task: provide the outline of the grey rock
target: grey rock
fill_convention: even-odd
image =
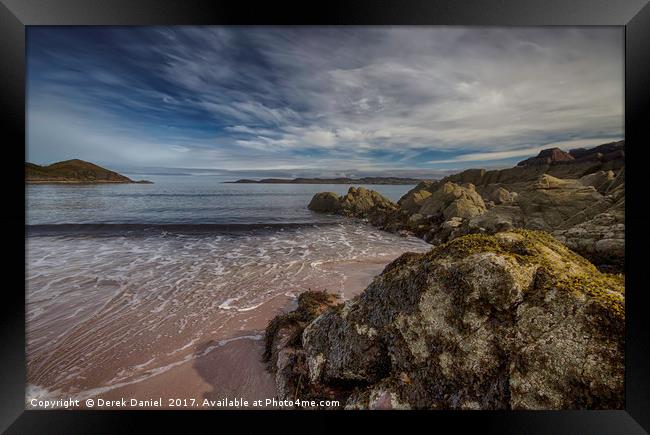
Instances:
[[[333,192],[322,192],[315,194],[308,206],[309,209],[316,212],[332,213],[337,212],[340,210],[339,198],[337,194]]]
[[[624,402],[624,297],[622,279],[603,273],[545,233],[518,230],[490,235],[471,235],[458,238],[425,254],[406,254],[389,264],[364,292],[354,299],[325,311],[304,328],[301,340],[310,378],[309,391],[325,391],[346,386],[341,395],[347,408],[380,409],[390,408],[441,409],[622,409]]]

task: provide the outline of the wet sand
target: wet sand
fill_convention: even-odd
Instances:
[[[431,247],[420,239],[399,237],[356,222],[324,226],[276,227],[227,232],[132,233],[33,236],[27,238],[27,399],[127,400],[161,400],[157,404],[138,403],[135,407],[172,408],[177,403],[201,410],[204,400],[244,399],[249,401],[272,399],[276,395],[274,381],[261,362],[264,329],[275,316],[294,309],[298,294],[308,290],[323,290],[347,299],[361,292],[390,261],[407,251],[424,252]],[[222,408],[224,404],[212,403],[207,405]]]
[[[109,400],[126,400],[128,405],[125,409],[135,409],[129,405],[131,399],[163,402],[152,406],[136,406],[137,409],[260,409],[279,408],[267,405],[266,400],[276,398],[277,394],[274,380],[261,361],[264,329],[270,320],[278,314],[292,310],[295,306],[295,300],[285,296],[275,298],[247,313],[245,328],[241,327],[241,319],[231,318],[215,339],[202,342],[194,347],[194,357],[163,372],[139,381],[90,396],[97,403],[98,399]],[[330,289],[328,280],[312,283],[311,290],[323,290],[341,294],[343,299],[349,299],[362,292],[394,257],[381,257],[367,259],[325,263],[321,266],[335,276],[344,276],[342,288]],[[248,406],[230,406],[228,402],[236,399],[248,401]],[[121,406],[107,406],[100,409],[124,409]]]

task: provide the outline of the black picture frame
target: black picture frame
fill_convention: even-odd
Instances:
[[[252,423],[267,431],[273,428],[314,432],[329,431],[355,423],[395,430],[408,430],[405,422],[421,424],[428,431],[480,431],[484,433],[568,434],[587,433],[650,433],[650,307],[645,278],[650,214],[643,205],[646,199],[649,138],[648,115],[650,104],[650,6],[646,0],[483,0],[469,1],[439,0],[383,1],[375,0],[292,4],[269,2],[254,4],[248,1],[64,0],[0,0],[1,99],[5,154],[4,203],[0,213],[5,243],[1,326],[0,429],[13,434],[36,433],[114,433],[149,430],[152,419],[168,428],[180,424],[185,428],[188,420],[205,424],[210,432],[227,429],[225,419],[246,433]],[[24,286],[25,216],[24,173],[25,115],[25,27],[32,25],[150,25],[155,24],[385,24],[506,26],[523,25],[612,25],[625,27],[625,120],[627,196],[626,219],[626,403],[621,411],[436,411],[402,412],[218,411],[217,418],[213,412],[107,411],[47,411],[25,410],[25,311]]]

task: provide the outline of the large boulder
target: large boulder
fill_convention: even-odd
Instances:
[[[332,192],[325,192],[317,193],[312,199],[308,207],[311,210],[318,212],[331,213],[368,220],[372,224],[379,227],[385,227],[395,221],[394,216],[398,210],[398,206],[394,203],[377,192],[363,187],[358,187],[351,186],[346,195],[338,196]],[[396,229],[402,229],[403,225],[401,221],[396,225]]]
[[[356,188],[353,186],[349,188],[348,193],[339,199],[339,204],[343,212],[349,216],[360,217],[366,217],[371,212],[375,212],[378,210],[393,211],[397,209],[396,204],[375,191],[360,187]]]
[[[461,185],[451,182],[446,182],[423,201],[418,213],[425,216],[429,216],[442,214],[446,220],[454,217],[469,218],[484,213],[486,209],[485,203],[473,184],[469,183]]]
[[[343,398],[346,408],[486,409],[622,409],[624,402],[624,291],[621,277],[601,273],[587,261],[544,233],[519,230],[492,235],[472,235],[459,238],[423,254],[405,254],[387,266],[365,291],[353,300],[328,309],[309,323],[292,347],[303,362],[294,371],[290,369],[282,376],[309,378],[300,393],[336,390],[329,396]]]
[[[526,228],[526,222],[521,209],[518,205],[501,204],[490,209],[484,214],[473,217],[467,221],[463,230],[457,233],[457,235],[462,235],[470,233],[486,233],[490,234],[498,232],[511,230],[515,228]]]
[[[401,210],[405,211],[410,214],[413,213],[417,213],[420,208],[425,200],[431,195],[431,191],[422,189],[415,190],[409,191],[406,195],[402,197],[398,203]]]
[[[316,212],[327,213],[334,213],[340,210],[339,198],[337,194],[333,192],[322,192],[315,194],[308,206],[308,209]]]
[[[409,198],[413,193],[421,191],[428,191],[430,192],[435,189],[435,187],[439,182],[435,180],[424,180],[420,182],[401,197],[398,201],[398,205],[402,206],[405,200]]]

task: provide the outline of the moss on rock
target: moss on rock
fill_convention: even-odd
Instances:
[[[389,264],[364,292],[352,300],[323,312],[300,329],[302,335],[291,342],[303,359],[294,367],[284,366],[283,376],[309,375],[309,392],[336,391],[337,397],[347,398],[350,408],[399,407],[442,409],[615,409],[623,406],[624,304],[623,276],[601,273],[590,263],[564,246],[548,234],[536,231],[515,230],[494,235],[477,234],[461,237],[439,246],[424,254],[408,253]]]

